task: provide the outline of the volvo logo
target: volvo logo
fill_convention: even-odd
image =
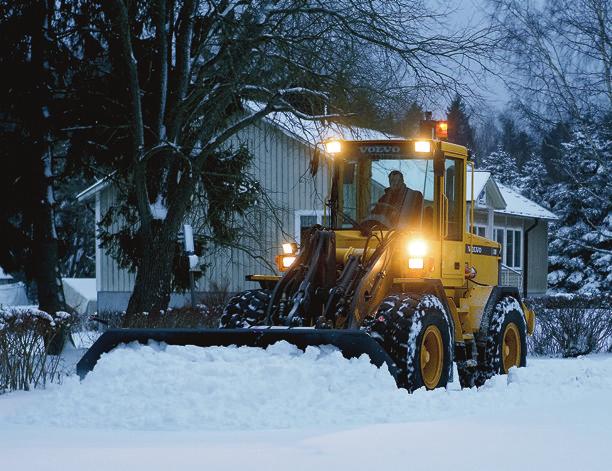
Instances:
[[[399,153],[401,150],[399,146],[381,145],[371,145],[369,146],[360,146],[359,149],[362,154],[384,154]]]

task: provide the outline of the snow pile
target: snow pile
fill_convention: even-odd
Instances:
[[[336,349],[310,347],[304,352],[283,341],[267,348],[170,346],[153,342],[146,346],[135,344],[120,347],[102,357],[93,371],[81,383],[74,376],[60,386],[41,393],[48,396],[39,406],[22,413],[15,419],[20,422],[42,422],[65,426],[132,429],[239,429],[284,428],[305,425],[391,421],[404,400],[405,392],[398,390],[387,369],[376,369],[365,355],[358,359],[346,360]]]
[[[559,360],[536,360],[527,368],[512,370],[510,375],[494,377],[483,388],[459,391],[456,385],[431,392],[420,390],[411,395],[397,388],[386,368],[377,369],[366,357],[348,360],[332,347],[309,347],[305,353],[284,341],[264,349],[245,347],[181,347],[152,343],[146,346],[132,344],[118,348],[102,357],[95,369],[81,382],[73,376],[63,384],[37,393],[37,398],[8,418],[11,422],[83,428],[103,428],[133,430],[194,430],[301,429],[309,427],[360,425],[379,423],[443,420],[453,417],[496,415],[500,409],[520,410],[528,403],[535,407],[547,407],[548,401],[554,398],[564,401],[587,400],[589,394],[608,394],[612,387],[612,357],[608,356],[597,362],[576,360],[567,368],[568,362]]]

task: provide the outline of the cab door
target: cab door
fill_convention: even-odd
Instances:
[[[465,214],[465,160],[445,155],[444,162],[444,169],[441,192],[442,208],[442,254],[441,268],[444,286],[463,286],[465,282],[465,244],[464,240]]]

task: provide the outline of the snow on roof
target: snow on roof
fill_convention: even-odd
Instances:
[[[347,140],[389,140],[404,139],[404,138],[371,129],[352,126],[347,126],[336,123],[309,120],[300,118],[290,112],[273,112],[265,117],[264,121],[268,122],[278,127],[292,138],[296,138],[310,146],[314,146],[325,140],[336,138]],[[262,108],[263,104],[257,102],[249,101],[244,105],[252,111],[257,111]]]
[[[484,189],[488,181],[491,177],[491,173],[487,171],[475,170],[474,173],[474,198],[478,199],[479,196]],[[467,179],[466,198],[467,202],[472,201],[471,186],[471,174],[472,170],[468,168]]]
[[[5,273],[1,267],[0,268],[0,280],[10,280],[14,278],[9,274]]]
[[[371,129],[351,126],[346,126],[334,123],[302,119],[289,112],[273,112],[262,119],[277,127],[291,138],[296,139],[309,146],[314,147],[323,141],[334,138],[349,140],[395,140],[404,138]],[[97,181],[76,196],[78,201],[85,201],[104,188],[110,183],[112,174]],[[264,105],[258,102],[248,101],[244,105],[252,111],[259,111]]]
[[[489,187],[489,196],[487,204],[491,206],[496,210],[505,208],[506,203],[496,181],[492,177],[490,171],[474,170],[474,197],[477,201],[482,192],[485,191],[487,186]],[[467,173],[466,202],[472,202],[471,181],[471,175],[472,169],[468,167]]]
[[[512,215],[550,220],[558,220],[557,216],[548,210],[529,199],[525,197],[508,187],[498,183],[498,186],[507,204],[505,209],[495,211],[498,213]]]

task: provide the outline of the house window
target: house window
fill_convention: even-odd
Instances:
[[[496,228],[494,230],[495,240],[502,245],[502,263],[509,267],[516,268],[521,268],[522,264],[522,231],[518,229],[508,228],[510,229]]]
[[[508,241],[507,245],[506,254],[507,258],[506,265],[516,268],[521,268],[521,231],[519,230],[508,229],[506,232],[507,241],[508,240],[512,242],[512,250],[508,250],[510,244]]]
[[[476,225],[474,225],[474,234],[475,234],[482,237],[486,237],[486,226]]]
[[[502,245],[502,249],[503,251],[504,241],[504,230],[500,228],[496,228],[494,229],[495,241],[501,244]]]
[[[323,223],[323,218],[324,210],[297,210],[295,213],[295,239],[298,244],[300,244],[303,236],[312,226]]]

